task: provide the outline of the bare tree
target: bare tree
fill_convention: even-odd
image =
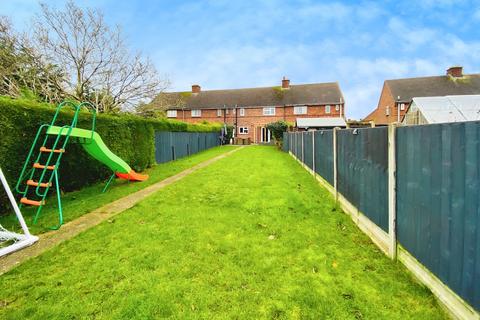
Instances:
[[[30,45],[26,36],[18,34],[14,31],[8,18],[0,16],[0,94],[16,97],[21,95],[28,91],[36,97],[51,102],[56,102],[61,99],[60,94],[60,90],[63,80],[63,75],[57,67],[41,59]]]
[[[75,5],[73,1],[68,1],[63,10],[54,9],[45,4],[41,4],[41,13],[36,17],[32,41],[43,58],[61,67],[66,76],[65,94],[74,99],[93,102],[100,112],[109,112],[121,109],[129,109],[143,101],[151,100],[168,85],[167,81],[161,80],[155,68],[150,60],[144,58],[139,54],[132,54],[126,47],[118,27],[111,28],[106,24],[102,13],[95,9],[83,9]]]
[[[14,78],[14,75],[16,71],[17,60],[16,51],[16,39],[12,31],[10,22],[7,18],[2,16],[0,19],[0,85],[0,94],[14,96],[18,94],[20,90]]]

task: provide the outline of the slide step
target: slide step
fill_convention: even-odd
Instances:
[[[63,153],[66,151],[63,149],[49,149],[43,146],[41,147],[40,148],[40,152],[44,152],[51,153],[51,152],[58,153]]]
[[[54,170],[55,168],[55,166],[54,165],[50,166],[47,166],[47,167],[44,165],[42,165],[38,163],[34,163],[33,168],[40,169],[45,169],[45,167],[49,170]]]
[[[38,201],[27,199],[26,197],[22,197],[24,198],[21,198],[20,202],[23,204],[35,206],[40,206],[45,204],[45,201]]]
[[[27,183],[27,185],[36,187],[40,186],[41,187],[51,187],[52,185],[51,181],[50,183],[39,183],[35,181],[31,180],[28,180]]]

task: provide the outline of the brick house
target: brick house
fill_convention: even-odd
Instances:
[[[389,123],[402,122],[411,102],[414,97],[424,97],[454,95],[463,95],[480,94],[480,74],[476,74],[464,75],[462,66],[455,66],[448,69],[445,76],[437,76],[387,80],[384,83],[377,108],[362,120],[367,121],[373,121],[375,125],[388,125]]]
[[[281,86],[239,89],[213,90],[202,91],[200,85],[192,85],[192,91],[165,93],[170,101],[175,101],[167,107],[167,118],[193,123],[205,121],[226,123],[235,127],[234,134],[239,137],[250,138],[252,142],[259,143],[271,142],[271,134],[266,128],[267,123],[283,120],[295,125],[297,118],[344,118],[344,99],[338,83],[325,83],[290,85],[290,81],[284,77],[281,82]]]

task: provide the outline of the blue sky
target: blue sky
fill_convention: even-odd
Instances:
[[[161,75],[169,78],[172,83],[170,90],[189,90],[192,83],[199,83],[204,90],[279,85],[282,76],[287,76],[293,84],[338,81],[344,93],[348,118],[361,118],[370,112],[377,104],[384,80],[405,77],[440,75],[451,65],[463,65],[466,73],[480,73],[480,2],[456,0],[378,1],[232,1],[165,1],[77,0],[80,6],[97,7],[103,11],[109,24],[120,25],[132,50],[140,51],[151,58]],[[1,0],[0,14],[10,16],[17,29],[27,30],[32,17],[39,9],[38,2],[33,0]],[[60,6],[62,1],[44,1]]]

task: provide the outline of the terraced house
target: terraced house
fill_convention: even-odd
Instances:
[[[214,90],[203,91],[199,85],[192,85],[192,90],[187,92],[174,92],[163,94],[168,96],[167,100],[172,102],[166,108],[168,117],[191,123],[196,123],[204,121],[225,123],[234,126],[236,136],[247,138],[256,143],[267,143],[271,141],[271,134],[266,127],[267,123],[283,120],[295,125],[299,119],[308,118],[309,127],[302,126],[302,129],[323,128],[330,128],[338,126],[345,126],[344,116],[345,112],[345,105],[343,95],[337,82],[291,85],[289,80],[284,77],[280,86],[238,89]]]

